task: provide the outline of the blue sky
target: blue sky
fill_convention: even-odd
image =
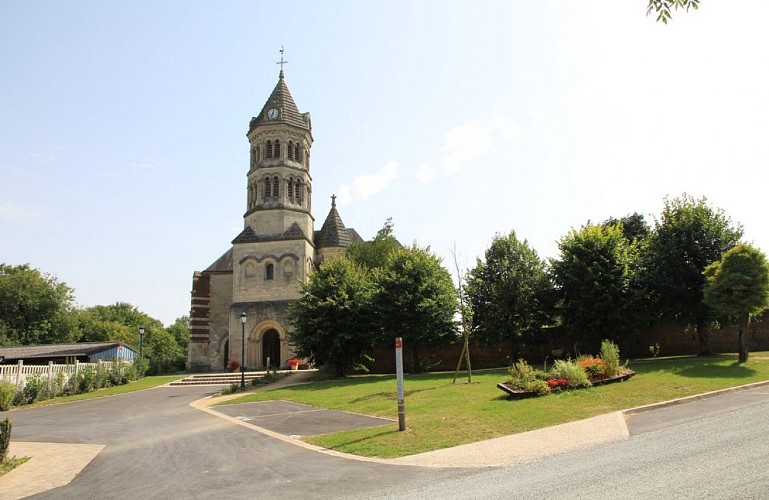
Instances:
[[[191,275],[214,261],[243,227],[248,161],[247,126],[277,84],[279,48],[285,46],[285,79],[301,112],[311,112],[315,142],[312,152],[313,205],[318,228],[337,193],[343,222],[370,239],[390,216],[400,241],[432,247],[451,269],[451,248],[456,245],[462,266],[471,267],[497,233],[514,230],[544,257],[557,257],[557,239],[586,223],[640,211],[652,222],[667,195],[705,196],[745,228],[746,239],[769,251],[765,202],[769,180],[769,33],[765,28],[769,3],[745,0],[736,9],[725,2],[703,2],[698,12],[678,13],[667,27],[645,16],[645,0],[533,2],[487,1],[285,2],[108,1],[0,1],[0,261],[13,264],[29,263],[71,285],[81,306],[127,301],[167,324],[189,311]]]

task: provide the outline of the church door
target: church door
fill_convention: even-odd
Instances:
[[[222,366],[223,371],[226,371],[229,360],[230,353],[229,352],[229,340],[226,340],[224,344],[223,353],[224,351],[223,360],[223,368]]]
[[[280,366],[281,360],[280,338],[278,332],[274,329],[270,329],[263,334],[262,345],[263,345],[262,356],[262,365],[267,367],[267,358],[270,357],[270,364],[274,366]]]

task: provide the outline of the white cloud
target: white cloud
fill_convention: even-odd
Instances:
[[[445,132],[443,145],[438,152],[442,155],[440,162],[444,174],[450,175],[462,170],[467,163],[483,156],[491,149],[493,143],[500,139],[504,142],[516,142],[522,137],[522,127],[517,123],[505,117],[500,117],[486,124],[475,120],[453,128]]]
[[[338,200],[339,204],[347,204],[356,201],[363,201],[376,194],[382,191],[398,177],[399,164],[394,161],[389,161],[376,172],[355,177],[351,187],[345,184],[340,186]]]
[[[503,140],[510,142],[516,142],[520,140],[523,132],[522,127],[517,123],[505,117],[499,117],[491,123],[491,129],[499,133]]]
[[[486,153],[491,147],[491,138],[488,127],[483,126],[480,121],[476,120],[451,129],[445,133],[443,147],[438,151],[444,155],[441,161],[443,172],[448,175],[459,172],[467,161],[475,159]]]
[[[0,202],[0,219],[18,223],[31,221],[37,218],[37,213],[33,210],[9,201]]]
[[[155,159],[151,158],[146,158],[138,162],[131,163],[130,166],[133,172],[142,174],[153,173],[159,169],[158,163]]]
[[[415,175],[420,185],[425,185],[435,181],[438,177],[438,172],[430,165],[422,162],[416,170]]]

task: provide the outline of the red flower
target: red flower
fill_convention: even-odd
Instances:
[[[565,378],[554,378],[552,379],[548,379],[547,382],[550,388],[552,389],[567,388],[569,383],[569,380]]]

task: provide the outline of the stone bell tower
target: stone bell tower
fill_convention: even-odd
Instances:
[[[288,306],[301,297],[301,285],[317,265],[343,251],[346,246],[361,239],[355,230],[344,226],[334,201],[321,229],[315,232],[311,210],[312,180],[310,173],[310,155],[313,139],[309,113],[300,113],[285,82],[281,55],[281,68],[277,84],[259,113],[250,120],[247,135],[249,146],[248,167],[246,175],[246,203],[242,230],[224,253],[204,270],[193,274],[188,368],[192,371],[222,371],[230,360],[241,362],[249,369],[263,369],[266,365],[284,367],[293,354],[286,338],[290,327],[287,316]],[[245,324],[241,323],[241,313],[245,313]]]
[[[314,222],[311,212],[310,150],[313,143],[309,113],[300,113],[288,89],[281,69],[278,82],[259,114],[251,119],[247,136],[250,147],[250,159],[247,177],[247,200],[243,231],[233,240],[232,257],[233,283],[230,313],[230,358],[240,359],[240,319],[242,311],[246,313],[245,360],[248,367],[264,367],[268,360],[272,366],[282,365],[291,355],[285,342],[288,325],[286,314],[287,306],[300,297],[300,281],[305,281],[314,264],[315,249],[313,244]]]

